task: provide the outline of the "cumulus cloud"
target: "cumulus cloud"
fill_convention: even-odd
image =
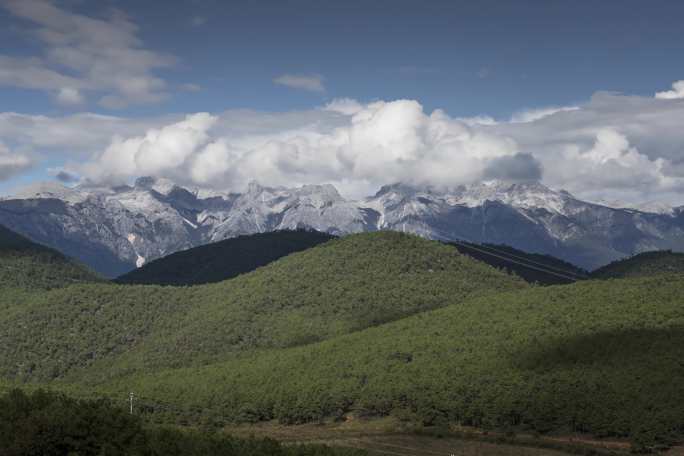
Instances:
[[[604,128],[597,132],[592,146],[584,150],[576,146],[568,146],[562,155],[564,163],[575,163],[575,168],[571,170],[567,169],[559,170],[561,174],[565,174],[564,179],[567,183],[572,180],[578,181],[587,188],[595,189],[599,188],[603,191],[626,189],[646,189],[656,186],[667,185],[668,178],[664,175],[663,168],[668,164],[663,158],[651,159],[631,146],[626,136],[611,128]]]
[[[198,114],[149,131],[143,135],[115,140],[90,165],[90,170],[116,170],[120,179],[150,174],[173,178],[187,184],[241,192],[253,178],[267,185],[291,185],[331,182],[349,196],[363,196],[390,182],[452,186],[492,179],[515,181],[540,180],[553,187],[566,189],[582,197],[594,197],[598,194],[615,199],[629,200],[648,194],[652,200],[658,193],[670,198],[684,188],[684,133],[680,130],[684,116],[684,103],[664,107],[653,99],[612,94],[597,94],[587,103],[572,108],[548,108],[507,121],[494,121],[490,118],[464,119],[452,117],[440,110],[428,112],[414,99],[363,103],[349,99],[334,100],[318,110],[284,113],[261,113],[249,111],[230,111],[216,115]],[[173,143],[174,152],[168,150],[168,143]]]
[[[672,90],[658,92],[655,94],[655,98],[662,99],[684,99],[684,80],[673,82],[672,86]]]
[[[138,27],[120,12],[114,12],[109,18],[95,18],[73,13],[60,8],[48,0],[3,0],[0,4],[12,14],[33,24],[32,34],[43,49],[43,56],[15,57],[0,55],[0,85],[47,91],[58,103],[70,105],[79,104],[85,100],[86,94],[98,94],[102,106],[117,108],[136,103],[148,103],[160,101],[167,96],[165,81],[154,74],[154,70],[173,65],[175,58],[145,49],[137,35]]]
[[[254,178],[264,184],[288,186],[313,183],[333,183],[348,197],[364,197],[390,182],[452,186],[492,179],[515,181],[539,180],[554,188],[563,188],[582,198],[611,200],[638,203],[649,199],[684,205],[681,195],[684,190],[684,101],[665,102],[652,98],[598,92],[589,101],[570,108],[548,108],[498,122],[489,117],[457,118],[439,110],[428,112],[415,100],[380,101],[365,103],[350,99],[338,99],[316,109],[275,113],[240,110],[151,119],[134,119],[88,114],[57,117],[0,114],[0,135],[9,145],[50,154],[68,150],[69,171],[100,182],[128,182],[141,175],[168,177],[182,184],[241,192]]]
[[[116,137],[103,153],[97,157],[96,161],[84,167],[84,172],[91,180],[108,181],[139,175],[158,175],[166,172],[181,171],[184,167],[188,158],[193,156],[209,139],[207,132],[217,118],[206,113],[199,113],[192,115],[188,115],[184,120],[156,129],[148,130],[144,136],[137,136],[128,138]]]
[[[270,185],[288,185],[310,183],[331,182],[358,196],[385,183],[399,181],[418,184],[451,185],[474,181],[482,177],[491,160],[517,152],[516,145],[508,139],[472,130],[467,124],[451,118],[442,111],[426,113],[418,102],[410,100],[364,104],[347,100],[328,107],[333,115],[342,115],[342,122],[320,123],[307,124],[305,115],[300,125],[268,132],[222,135],[221,129],[227,115],[217,116],[200,113],[158,129],[152,129],[140,136],[116,139],[90,163],[83,167],[84,174],[92,180],[114,181],[148,174],[173,178],[193,185],[219,187],[230,190],[241,190],[254,178]]]
[[[299,75],[285,74],[273,79],[275,84],[301,90],[320,93],[326,91],[323,82],[324,78],[320,75]]]

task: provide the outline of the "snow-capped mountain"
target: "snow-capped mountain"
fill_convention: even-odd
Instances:
[[[244,194],[225,193],[183,188],[168,180],[142,177],[132,186],[106,187],[83,186],[68,188],[55,183],[34,185],[0,201],[0,223],[39,242],[63,251],[108,276],[115,276],[151,260],[179,250],[240,235],[283,229],[308,228],[340,235],[357,232],[386,229],[410,232],[434,239],[507,244],[528,251],[552,254],[586,268],[593,268],[618,258],[645,250],[662,249],[684,250],[684,208],[650,212],[627,208],[616,208],[582,201],[563,191],[554,191],[539,183],[508,183],[497,181],[445,189],[397,184],[384,186],[373,196],[357,201],[344,199],[332,185],[307,185],[297,188],[267,187],[252,183]]]
[[[596,201],[596,204],[602,205],[614,208],[627,209],[634,209],[642,212],[662,214],[666,214],[673,215],[677,207],[658,201],[650,201],[639,203],[628,203],[620,201],[607,201],[603,200],[601,201]]]

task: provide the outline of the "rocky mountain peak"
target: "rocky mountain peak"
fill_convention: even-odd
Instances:
[[[253,195],[257,195],[263,192],[266,188],[258,183],[258,182],[253,180],[248,183],[246,194]]]
[[[389,194],[394,194],[404,196],[411,196],[416,194],[421,190],[419,187],[412,185],[398,182],[391,184],[382,186],[374,196],[374,198],[379,198]]]
[[[565,205],[572,196],[568,193],[555,191],[539,182],[509,182],[497,180],[493,180],[467,186],[460,187],[458,191],[449,196],[450,204],[459,204],[471,207],[481,206],[486,201],[497,201],[513,207],[527,209],[545,209],[553,213],[563,213]]]
[[[305,200],[311,204],[318,207],[328,204],[343,202],[345,201],[336,188],[331,184],[323,184],[321,185],[305,185],[296,190],[297,195],[300,199]]]
[[[57,182],[51,181],[38,182],[19,189],[11,198],[16,199],[58,199],[73,204],[82,202],[87,199],[88,194],[79,190],[78,188],[73,188],[65,186]]]
[[[140,189],[153,190],[163,195],[167,195],[173,191],[174,189],[179,188],[175,183],[168,179],[162,178],[158,178],[149,176],[140,177],[135,180],[134,186],[136,189]]]
[[[77,258],[106,275],[113,276],[143,263],[179,250],[240,235],[281,229],[308,228],[340,235],[356,232],[383,229],[411,232],[428,238],[506,244],[529,251],[552,254],[586,268],[591,268],[643,250],[662,248],[684,250],[684,219],[681,208],[668,212],[656,205],[641,209],[650,211],[649,217],[633,209],[610,209],[602,205],[584,202],[563,191],[555,191],[538,182],[489,181],[447,189],[403,183],[386,184],[374,196],[358,201],[344,199],[332,184],[306,185],[294,188],[266,187],[252,181],[243,194],[187,189],[166,179],[144,177],[136,180],[134,186],[106,187],[86,183],[73,189],[54,182],[31,185],[12,197],[0,200],[0,223],[39,242]]]

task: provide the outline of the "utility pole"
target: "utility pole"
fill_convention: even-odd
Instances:
[[[130,413],[131,415],[133,414],[133,410],[134,394],[135,393],[131,392],[129,394]]]

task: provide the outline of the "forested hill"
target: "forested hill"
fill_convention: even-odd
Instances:
[[[454,247],[397,232],[378,232],[346,236],[304,251],[291,254],[254,271],[224,282],[190,287],[171,287],[105,284],[74,286],[34,296],[10,315],[0,319],[0,345],[9,348],[0,351],[0,377],[27,380],[47,380],[68,376],[74,371],[91,367],[94,374],[110,375],[116,370],[123,372],[193,365],[220,360],[230,355],[255,349],[291,347],[322,340],[395,320],[424,311],[459,303],[468,298],[528,287],[525,282],[459,253]]]
[[[684,273],[684,253],[677,253],[670,251],[653,251],[641,253],[631,257],[613,262],[592,272],[592,278],[602,279],[651,276],[660,274],[677,273]]]
[[[495,267],[517,275],[530,283],[536,283],[542,285],[567,284],[588,278],[588,272],[570,263],[550,255],[530,253],[506,245],[484,244],[479,244],[462,241],[451,242],[460,252]]]
[[[588,280],[569,285],[533,287],[481,297],[372,328],[304,346],[258,352],[249,357],[239,356],[200,368],[171,370],[114,381],[107,387],[113,391],[135,391],[152,402],[175,405],[183,410],[211,410],[219,416],[238,421],[276,419],[286,423],[313,421],[355,413],[373,416],[391,415],[428,424],[447,423],[524,432],[588,433],[605,437],[630,437],[637,449],[684,439],[684,400],[682,359],[684,355],[684,310],[681,299],[684,275],[659,276],[608,281]]]
[[[241,236],[197,247],[169,255],[151,262],[116,279],[117,283],[171,285],[193,285],[218,282],[249,272],[289,254],[307,249],[331,240],[335,236],[311,230],[285,230]]]
[[[0,355],[0,382],[36,382],[81,393],[95,391],[119,398],[133,390],[153,419],[199,423],[208,415],[236,421],[278,420],[293,423],[340,419],[353,413],[368,416],[395,415],[398,419],[428,424],[449,423],[522,432],[584,433],[632,439],[638,451],[683,440],[684,395],[681,362],[684,352],[684,309],[681,304],[682,274],[612,280],[586,280],[568,285],[531,287],[522,280],[458,252],[455,247],[396,232],[379,232],[345,236],[279,259],[253,271],[219,283],[182,287],[102,283],[82,284],[31,293],[0,294]]]
[[[26,238],[0,225],[0,288],[20,288],[31,290],[49,289],[77,283],[102,281],[102,279],[82,265],[60,253],[52,249],[33,242]]]
[[[240,236],[175,253],[151,262],[116,279],[116,283],[131,284],[184,285],[193,285],[218,282],[246,273],[292,253],[310,248],[335,238],[331,235],[311,230],[279,231]],[[528,282],[546,285],[570,283],[587,278],[587,272],[571,264],[548,255],[528,253],[508,246],[459,242],[451,242],[460,252],[494,267],[517,275]]]

